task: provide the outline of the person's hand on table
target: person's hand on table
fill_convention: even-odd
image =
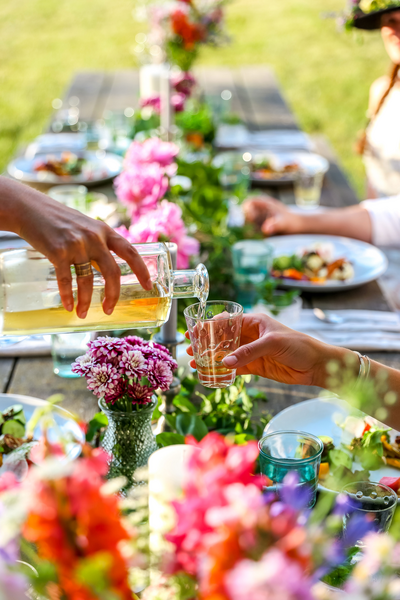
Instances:
[[[292,234],[301,232],[301,225],[299,215],[293,213],[281,202],[267,196],[251,197],[243,203],[243,209],[246,221],[258,226],[261,230],[263,234],[267,236],[279,234]]]
[[[326,365],[331,361],[336,360],[343,362],[346,353],[354,355],[350,350],[330,346],[301,333],[292,330],[273,319],[263,314],[249,314],[243,316],[240,347],[222,361],[227,368],[237,369],[237,375],[253,374],[289,384],[325,386],[327,375]],[[186,352],[193,357],[193,350],[190,345]],[[195,368],[195,361],[191,360],[190,365]]]
[[[103,303],[103,309],[106,314],[111,314],[118,300],[120,291],[120,269],[112,256],[111,251],[126,261],[137,276],[140,283],[147,291],[153,287],[148,270],[143,260],[130,243],[103,222],[92,219],[75,210],[58,203],[47,196],[33,189],[0,177],[0,214],[4,230],[13,231],[28,242],[32,247],[46,256],[55,267],[61,299],[65,310],[72,311],[74,307],[72,284],[71,265],[83,265],[91,262],[100,270],[105,280],[105,297]],[[81,318],[85,317],[89,308],[93,289],[93,275],[77,277],[78,292],[77,315]]]

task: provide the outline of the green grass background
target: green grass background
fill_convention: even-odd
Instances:
[[[360,158],[353,153],[353,146],[357,131],[364,125],[369,87],[372,81],[387,70],[389,61],[383,49],[379,33],[355,35],[337,32],[335,20],[322,18],[322,14],[340,10],[345,0],[236,0],[228,7],[227,18],[232,44],[226,48],[202,51],[200,63],[207,65],[222,65],[270,64],[276,72],[286,97],[303,128],[310,133],[322,133],[328,137],[360,196],[364,195],[364,172]],[[74,71],[85,69],[114,69],[135,67],[134,51],[136,33],[144,30],[144,26],[135,22],[131,14],[135,4],[129,0],[0,0],[0,170],[4,167],[19,145],[40,133],[50,114],[52,98],[61,96]]]

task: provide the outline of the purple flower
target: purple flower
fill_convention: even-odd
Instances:
[[[122,354],[126,347],[126,344],[123,338],[115,338],[107,336],[100,337],[88,343],[89,349],[95,362],[110,362],[116,366],[118,363],[118,359]]]
[[[157,114],[160,114],[161,110],[161,99],[159,95],[154,95],[156,96],[151,96],[147,98],[141,99],[140,104],[141,108],[149,107],[153,109]]]
[[[343,493],[339,494],[338,493],[334,507],[333,514],[340,516],[343,516],[348,513],[352,512],[353,508],[351,506],[348,495]]]
[[[299,484],[299,475],[295,470],[287,474],[284,479],[281,494],[282,501],[296,511],[300,511],[306,508],[310,503],[312,492],[309,486]]]
[[[121,383],[121,376],[117,369],[110,363],[101,364],[95,365],[87,377],[88,387],[98,398],[107,397],[107,398],[114,397],[116,391],[120,389]]]
[[[82,376],[87,375],[95,365],[95,361],[91,352],[91,350],[85,354],[81,356],[77,357],[76,361],[72,364],[71,368],[72,372],[76,373]]]
[[[166,391],[169,387],[173,379],[173,373],[171,369],[170,365],[160,360],[153,360],[149,359],[149,369],[147,375],[147,377],[150,383],[155,389],[159,388],[163,391]]]
[[[191,73],[187,72],[180,71],[177,73],[173,73],[171,79],[172,84],[176,92],[183,94],[187,97],[191,95],[193,88],[196,84],[196,80]]]
[[[139,384],[134,382],[128,386],[127,392],[130,398],[134,399],[138,404],[143,404],[151,402],[152,397],[154,390],[146,386],[142,386]]]
[[[173,107],[176,112],[181,112],[184,110],[186,99],[186,95],[182,93],[176,93],[171,96],[171,103]]]
[[[119,365],[122,373],[131,378],[136,377],[140,379],[142,376],[146,374],[147,368],[147,364],[145,359],[141,351],[132,349],[133,350],[125,350],[121,356]]]
[[[147,343],[144,339],[137,336],[127,336],[123,338],[126,343],[133,347],[134,346],[145,346]]]
[[[374,522],[368,521],[365,515],[361,513],[355,512],[347,518],[346,523],[343,534],[343,541],[346,547],[350,547],[354,546],[358,542],[364,538],[367,534],[373,532],[377,526]]]

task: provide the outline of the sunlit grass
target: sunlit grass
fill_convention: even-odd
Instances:
[[[233,41],[229,47],[201,53],[201,63],[209,65],[223,65],[269,64],[274,68],[287,98],[301,125],[306,131],[322,133],[328,137],[361,196],[364,188],[364,175],[361,160],[352,151],[357,131],[364,125],[369,84],[387,69],[388,63],[378,34],[366,35],[363,44],[351,35],[337,32],[334,20],[321,19],[321,13],[341,9],[345,0],[235,0],[228,9],[228,22]],[[135,67],[135,59],[132,50],[135,34],[144,27],[134,22],[131,14],[135,4],[125,0],[91,0],[87,3],[80,0],[0,0],[0,169],[4,167],[18,146],[41,132],[50,115],[52,98],[60,96],[75,71],[86,69],[117,69]]]

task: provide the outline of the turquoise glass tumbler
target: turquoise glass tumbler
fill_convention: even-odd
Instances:
[[[323,443],[318,437],[301,431],[280,431],[265,435],[259,442],[260,460],[260,471],[270,479],[278,492],[285,477],[290,472],[297,473],[299,492],[308,487],[309,501],[308,507],[315,506],[319,471],[323,447]]]

